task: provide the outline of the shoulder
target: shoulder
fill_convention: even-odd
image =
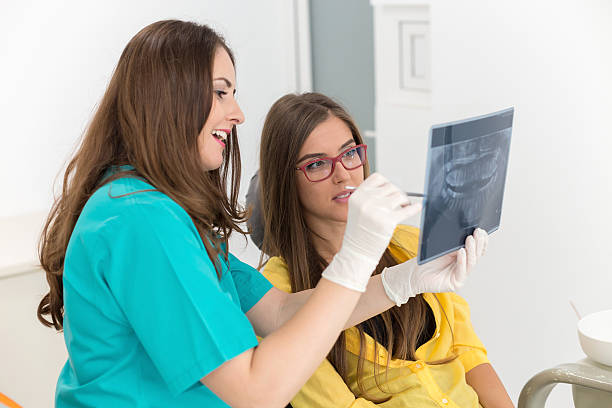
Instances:
[[[454,292],[446,292],[442,293],[427,293],[423,295],[434,297],[443,305],[447,305],[451,306],[455,305],[468,306],[467,301],[461,296]]]
[[[471,314],[470,307],[468,303],[464,298],[459,295],[455,293],[447,293],[448,301],[447,301],[453,312],[456,318],[469,319]]]
[[[263,270],[262,274],[277,288],[285,292],[290,293],[292,292],[288,267],[284,260],[280,257],[273,257],[268,260]]]
[[[191,218],[182,207],[165,194],[156,190],[153,186],[142,180],[134,178],[121,178],[108,183],[99,188],[89,199],[83,209],[75,227],[75,233],[80,234],[93,233],[98,236],[111,235],[111,238],[119,233],[136,233],[145,234],[149,231],[158,231],[173,235],[178,240],[181,234],[198,235]]]
[[[468,302],[461,296],[456,293],[452,292],[448,293],[445,294],[449,297],[449,302],[451,302],[454,304],[469,307]]]
[[[165,194],[157,190],[150,184],[143,180],[134,178],[123,178],[113,181],[103,186],[94,193],[86,205],[93,211],[112,213],[118,215],[126,214],[125,219],[133,217],[137,219],[149,216],[157,216],[155,218],[179,220],[185,221],[190,219],[189,215],[181,206]]]
[[[453,292],[447,292],[443,293],[425,293],[424,295],[433,310],[441,307],[447,315],[448,319],[452,320],[461,315],[464,316],[469,316],[470,312],[470,308],[468,302],[461,296]]]
[[[153,185],[142,179],[133,177],[123,177],[107,183],[100,187],[92,196],[90,200],[99,201],[115,207],[125,207],[141,205],[167,206],[170,205],[178,206],[170,197],[156,189]]]
[[[419,229],[415,227],[407,225],[398,225],[395,230],[389,245],[389,249],[394,258],[400,262],[403,262],[416,256],[418,251],[419,233]]]

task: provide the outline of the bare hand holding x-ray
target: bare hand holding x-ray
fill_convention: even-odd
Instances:
[[[464,246],[465,238],[472,234],[476,228],[481,228],[490,234],[499,228],[512,128],[514,109],[510,108],[502,111],[470,119],[432,127],[430,135],[424,207],[421,220],[421,233],[419,247],[418,264],[425,263]]]

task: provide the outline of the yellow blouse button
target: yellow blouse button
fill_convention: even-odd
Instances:
[[[417,363],[416,365],[415,363],[415,368],[420,369],[422,367],[421,364]]]
[[[448,400],[445,398],[443,398],[442,401],[443,404],[448,404]]]

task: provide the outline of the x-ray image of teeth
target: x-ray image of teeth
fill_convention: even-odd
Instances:
[[[424,207],[421,222],[421,232],[418,262],[423,263],[462,247],[466,237],[479,227],[491,233],[499,227],[508,160],[513,118],[513,107],[503,111],[467,120],[432,127],[430,138]]]
[[[458,215],[462,224],[476,226],[487,202],[503,189],[503,182],[499,183],[501,171],[505,176],[506,158],[511,133],[506,129],[499,132],[454,144],[444,146],[438,157],[443,163],[443,171],[432,180],[436,189],[440,194],[440,200],[433,203],[442,211],[446,209],[450,212]]]

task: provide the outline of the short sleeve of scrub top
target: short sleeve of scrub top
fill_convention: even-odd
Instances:
[[[105,186],[96,192],[82,213],[69,246],[64,280],[68,280],[68,289],[81,283],[79,265],[94,265],[93,275],[98,273],[125,319],[124,323],[133,331],[144,351],[165,382],[171,395],[177,396],[194,385],[201,385],[198,381],[226,361],[257,345],[255,333],[245,314],[272,286],[257,270],[229,255],[228,264],[220,256],[218,264],[223,268],[220,280],[188,213],[166,195],[155,191],[128,193],[152,187],[142,181],[126,178],[111,182],[112,192]],[[83,319],[76,307],[69,309],[70,303],[67,298],[66,307],[67,320]],[[77,336],[68,324],[65,335]],[[81,293],[80,296],[104,296],[96,293]],[[87,287],[83,283],[81,292],[87,292]],[[68,263],[71,256],[74,268]],[[111,194],[120,198],[107,198]]]
[[[244,263],[230,253],[229,256],[229,269],[237,290],[241,307],[244,313],[251,309],[271,287],[271,283],[258,271],[249,265]]]

